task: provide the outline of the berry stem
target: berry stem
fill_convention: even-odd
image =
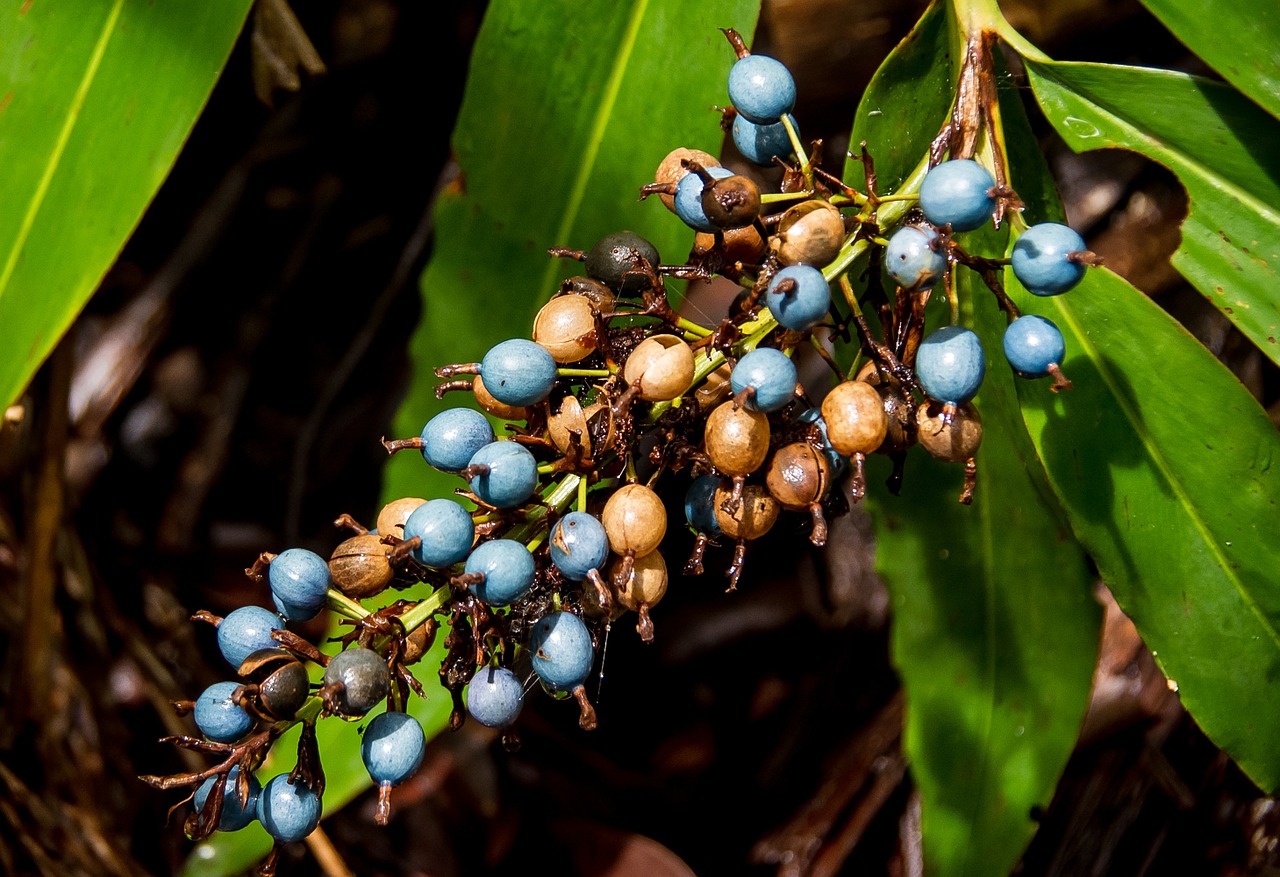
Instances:
[[[783,112],[781,120],[799,162],[799,167],[805,182],[805,189],[812,192],[814,188],[812,165],[788,114]]]
[[[326,605],[330,610],[344,618],[357,621],[362,620],[370,614],[362,605],[334,589],[329,589],[326,598]]]

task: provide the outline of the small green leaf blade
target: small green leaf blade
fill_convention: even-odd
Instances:
[[[0,183],[0,309],[6,342],[0,354],[0,405],[14,401],[83,306],[118,253],[171,166],[217,80],[250,6],[249,0],[220,3],[150,3],[143,0],[116,0],[81,8],[49,3],[11,4],[5,12],[0,49],[0,165],[5,168]]]
[[[1020,385],[1023,418],[1074,531],[1169,678],[1177,683],[1181,700],[1209,737],[1227,752],[1260,787],[1271,792],[1280,782],[1280,699],[1274,682],[1280,677],[1280,589],[1275,588],[1275,570],[1280,568],[1280,531],[1275,504],[1280,494],[1280,438],[1267,416],[1234,376],[1163,310],[1123,280],[1104,269],[1091,269],[1079,286],[1064,295],[1040,299],[1026,292],[1007,270],[1008,291],[1020,307],[1055,321],[1068,344],[1063,368],[1076,386],[1052,399],[1039,393],[1036,384]],[[1019,193],[1037,219],[1062,220],[1047,167],[1029,133],[1019,131],[1009,139]]]
[[[677,0],[642,0],[584,5],[570,0],[530,3],[499,0],[490,4],[472,57],[470,78],[453,140],[462,179],[444,194],[436,207],[436,248],[421,281],[426,312],[411,344],[416,367],[410,391],[395,420],[398,435],[416,435],[430,416],[447,406],[474,404],[465,393],[435,401],[433,366],[478,361],[491,345],[510,337],[528,337],[536,310],[568,275],[583,273],[581,263],[547,257],[547,247],[563,245],[586,250],[609,232],[628,228],[649,238],[669,262],[684,262],[694,235],[655,198],[638,204],[639,190],[669,151],[681,145],[717,154],[723,137],[713,105],[727,105],[727,76],[735,56],[718,27],[734,26],[750,42],[759,10],[757,0],[739,0],[695,8]],[[399,454],[384,478],[385,496],[438,496],[453,490],[459,480],[431,472],[410,454]]]
[[[1182,228],[1182,242],[1174,257],[1174,266],[1272,360],[1280,364],[1280,232],[1280,155],[1270,146],[1280,140],[1280,124],[1229,87],[1179,72],[1092,64],[1026,61],[1032,87],[1043,111],[1071,148],[1078,151],[1109,147],[1130,148],[1170,168],[1180,178],[1190,197],[1190,215]],[[1028,218],[1037,222],[1042,218],[1029,211]]]
[[[1280,118],[1280,6],[1270,0],[1236,0],[1227,4],[1210,0],[1142,0],[1143,4],[1181,41],[1236,87],[1274,116]]]

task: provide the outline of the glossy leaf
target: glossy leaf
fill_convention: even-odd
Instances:
[[[0,405],[16,399],[95,289],[166,175],[217,80],[250,6],[249,0],[215,3],[154,3],[143,0],[116,0],[106,3],[72,5],[38,2],[6,5],[0,34],[0,167],[0,319],[6,342],[0,352]]]
[[[922,794],[924,857],[930,874],[1004,876],[1013,867],[1035,830],[1030,808],[1047,805],[1073,746],[1088,701],[1101,614],[1090,594],[1091,580],[1081,549],[1063,527],[1018,411],[1012,376],[999,354],[1003,321],[989,292],[967,271],[960,272],[959,292],[988,352],[988,374],[978,401],[985,427],[974,506],[957,504],[963,478],[962,465],[938,463],[916,448],[909,457],[902,496],[874,500],[878,565],[895,601],[891,648],[907,697],[906,747],[913,777]],[[945,14],[935,6],[878,73],[859,110],[852,140],[867,139],[883,178],[899,185],[918,164],[950,110],[951,75]],[[976,253],[1003,253],[1007,232],[988,230],[961,238]],[[940,301],[930,306],[931,329],[947,322],[947,308]]]
[[[326,776],[326,784],[323,799],[323,816],[331,815],[371,785],[360,751],[360,734],[367,721],[346,722],[336,718],[328,718],[317,723],[317,740]],[[182,877],[226,877],[248,871],[267,854],[273,841],[256,819],[247,828],[231,833],[217,832],[206,841],[196,845],[181,871]],[[425,700],[411,694],[406,710],[419,720],[428,739],[446,729],[452,706],[450,695],[431,678],[446,654],[442,635],[413,669],[424,682],[428,696]],[[258,775],[263,783],[276,775],[290,771],[296,763],[296,749],[299,731],[296,727],[279,739]],[[318,682],[324,671],[313,666],[312,682]],[[344,635],[351,627],[340,628],[335,626],[330,636]],[[324,650],[332,654],[337,648],[331,644]]]
[[[1209,0],[1142,0],[1143,4],[1189,48],[1230,82],[1276,117],[1280,117],[1280,6],[1270,0],[1235,0],[1227,4]]]
[[[499,0],[490,4],[472,58],[468,85],[453,141],[461,176],[437,203],[435,251],[422,279],[425,314],[412,343],[416,372],[396,422],[397,433],[415,436],[429,417],[444,406],[433,399],[434,365],[478,361],[491,345],[511,337],[528,337],[535,312],[565,277],[582,273],[581,263],[547,257],[546,248],[559,245],[586,250],[607,233],[628,228],[649,238],[669,262],[684,262],[693,234],[655,198],[638,204],[639,190],[669,151],[681,145],[718,154],[723,135],[713,105],[727,105],[727,74],[736,57],[718,28],[733,26],[751,41],[759,2],[743,0],[694,7],[678,0],[520,2]],[[453,490],[460,482],[430,471],[410,454],[401,454],[386,471],[386,495],[437,496]],[[443,404],[474,404],[467,394],[457,394]]]
[[[953,78],[950,40],[945,3],[934,1],[909,33],[891,53],[870,82],[858,106],[849,151],[856,154],[860,143],[864,140],[874,161],[879,195],[897,191],[927,155],[929,144],[946,120],[952,106]],[[843,180],[859,190],[865,191],[865,170],[860,162],[852,160],[846,162]]]
[[[1019,386],[1024,419],[1073,529],[1199,724],[1267,792],[1280,784],[1280,696],[1274,683],[1280,676],[1280,594],[1274,574],[1280,567],[1280,534],[1275,503],[1280,496],[1280,438],[1268,417],[1228,370],[1157,305],[1109,271],[1092,268],[1076,289],[1051,299],[1030,296],[1005,272],[1011,293],[1020,306],[1054,320],[1067,340],[1066,370],[1076,389],[1050,398],[1036,383]],[[1024,130],[1010,136],[1016,187],[1036,219],[1062,220],[1052,183],[1034,142]]]
[[[1182,241],[1173,264],[1272,360],[1280,364],[1280,182],[1280,156],[1273,147],[1280,139],[1280,124],[1231,88],[1178,72],[1088,64],[1027,61],[1031,84],[1044,113],[1070,146],[1077,151],[1116,146],[1132,149],[1172,169],[1179,177],[1190,195],[1191,212],[1182,228]],[[1042,219],[1029,210],[1029,221]]]

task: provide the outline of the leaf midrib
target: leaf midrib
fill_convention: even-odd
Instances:
[[[649,5],[649,0],[634,0],[625,32],[593,120],[583,160],[579,165],[554,241],[555,245],[566,245],[571,230],[577,220],[590,178],[628,66],[641,30],[640,26]],[[549,258],[540,288],[544,297],[551,288],[559,271],[558,260]]]
[[[91,55],[87,66],[67,111],[66,117],[52,148],[44,171],[34,191],[0,276],[0,296],[4,295],[15,271],[19,257],[31,232],[75,127],[91,86],[95,78],[109,42],[115,31],[125,0],[115,0]]]

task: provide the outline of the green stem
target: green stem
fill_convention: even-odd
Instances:
[[[712,334],[713,330],[691,321],[683,317],[678,317],[676,324],[677,327],[689,333],[695,334],[700,337],[706,337]]]
[[[564,377],[609,377],[611,373],[608,369],[604,368],[595,369],[587,368],[557,368],[557,375]]]
[[[336,590],[330,588],[326,597],[326,606],[336,614],[351,620],[360,621],[371,613],[357,602],[352,600]]]
[[[985,32],[994,32],[1022,57],[1040,61],[1052,60],[1037,47],[1026,39],[1011,26],[1000,9],[998,0],[950,0],[956,22],[962,33],[966,35],[975,35]]]
[[[444,585],[435,590],[432,594],[400,616],[400,620],[406,632],[410,633],[423,624],[454,595],[451,587]]]

